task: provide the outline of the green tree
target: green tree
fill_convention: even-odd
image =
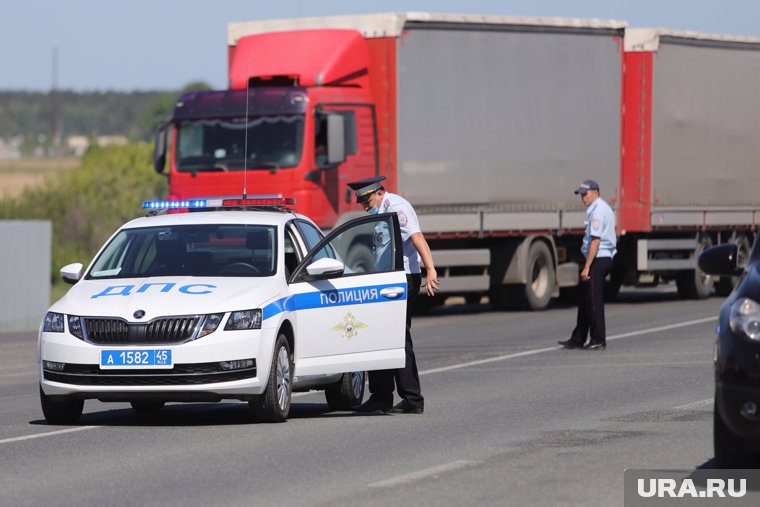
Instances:
[[[54,284],[59,282],[58,271],[61,267],[72,262],[88,264],[104,241],[123,223],[144,214],[140,206],[142,201],[164,197],[168,191],[167,180],[153,171],[152,164],[152,147],[146,143],[132,143],[128,145],[89,149],[83,158],[80,166],[63,174],[48,177],[43,186],[26,190],[17,198],[0,201],[0,219],[51,219],[53,230],[52,272]]]

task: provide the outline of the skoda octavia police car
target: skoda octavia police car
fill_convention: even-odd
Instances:
[[[369,215],[344,224],[325,238],[317,226],[304,216],[285,208],[295,201],[280,198],[232,199],[148,202],[149,215],[126,223],[105,243],[86,270],[78,263],[61,268],[62,279],[75,285],[49,309],[40,328],[38,354],[41,406],[46,419],[53,423],[70,423],[80,419],[85,399],[130,402],[136,411],[159,411],[166,402],[246,400],[256,418],[275,422],[287,419],[292,390],[324,389],[330,407],[343,410],[362,401],[365,370],[396,368],[404,366],[406,286],[398,222],[395,214]],[[382,266],[347,266],[343,259],[357,258],[351,249],[371,250],[374,233],[379,227],[390,232],[394,256]],[[182,212],[166,213],[166,208],[182,208]]]

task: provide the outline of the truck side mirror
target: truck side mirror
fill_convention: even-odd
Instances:
[[[156,129],[154,140],[153,161],[155,171],[160,174],[164,172],[166,160],[166,149],[167,123],[161,123]]]
[[[344,162],[346,158],[345,133],[345,120],[343,114],[329,114],[327,118],[327,157],[329,165],[336,165]]]

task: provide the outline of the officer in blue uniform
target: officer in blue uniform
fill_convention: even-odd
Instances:
[[[411,307],[420,290],[421,277],[420,258],[426,269],[426,293],[432,297],[439,288],[439,284],[430,249],[420,229],[416,213],[410,203],[398,195],[385,191],[382,183],[386,176],[380,176],[347,183],[355,191],[357,203],[362,205],[365,211],[372,214],[393,212],[397,214],[401,233],[404,264],[407,280],[406,340],[405,345],[406,360],[405,367],[397,370],[369,371],[369,379],[370,399],[355,410],[362,412],[377,412],[422,414],[424,410],[424,398],[421,393],[418,371],[411,336]],[[378,224],[374,232],[373,247],[376,267],[390,266],[390,233],[384,224]],[[399,404],[393,406],[394,381],[398,393],[402,400]]]
[[[580,275],[577,324],[569,340],[559,341],[559,344],[568,349],[583,348],[587,350],[604,350],[606,346],[606,335],[604,305],[604,291],[605,278],[612,268],[616,245],[615,224],[615,215],[609,204],[600,197],[599,185],[594,180],[586,180],[574,192],[580,195],[586,208],[585,232],[581,249],[585,262]],[[588,345],[584,344],[590,331],[590,339]]]

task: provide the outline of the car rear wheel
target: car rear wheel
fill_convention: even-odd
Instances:
[[[291,401],[293,366],[290,348],[287,338],[284,334],[280,334],[276,341],[266,390],[258,402],[249,402],[249,406],[254,412],[254,416],[258,419],[265,422],[283,422],[288,418]]]
[[[39,391],[41,406],[45,419],[52,424],[72,424],[77,422],[80,418],[83,410],[84,400],[56,400],[45,394],[40,385]]]
[[[358,372],[344,373],[339,381],[325,389],[325,396],[327,403],[331,410],[348,410],[362,403],[364,395],[366,372],[362,371],[356,371]]]

